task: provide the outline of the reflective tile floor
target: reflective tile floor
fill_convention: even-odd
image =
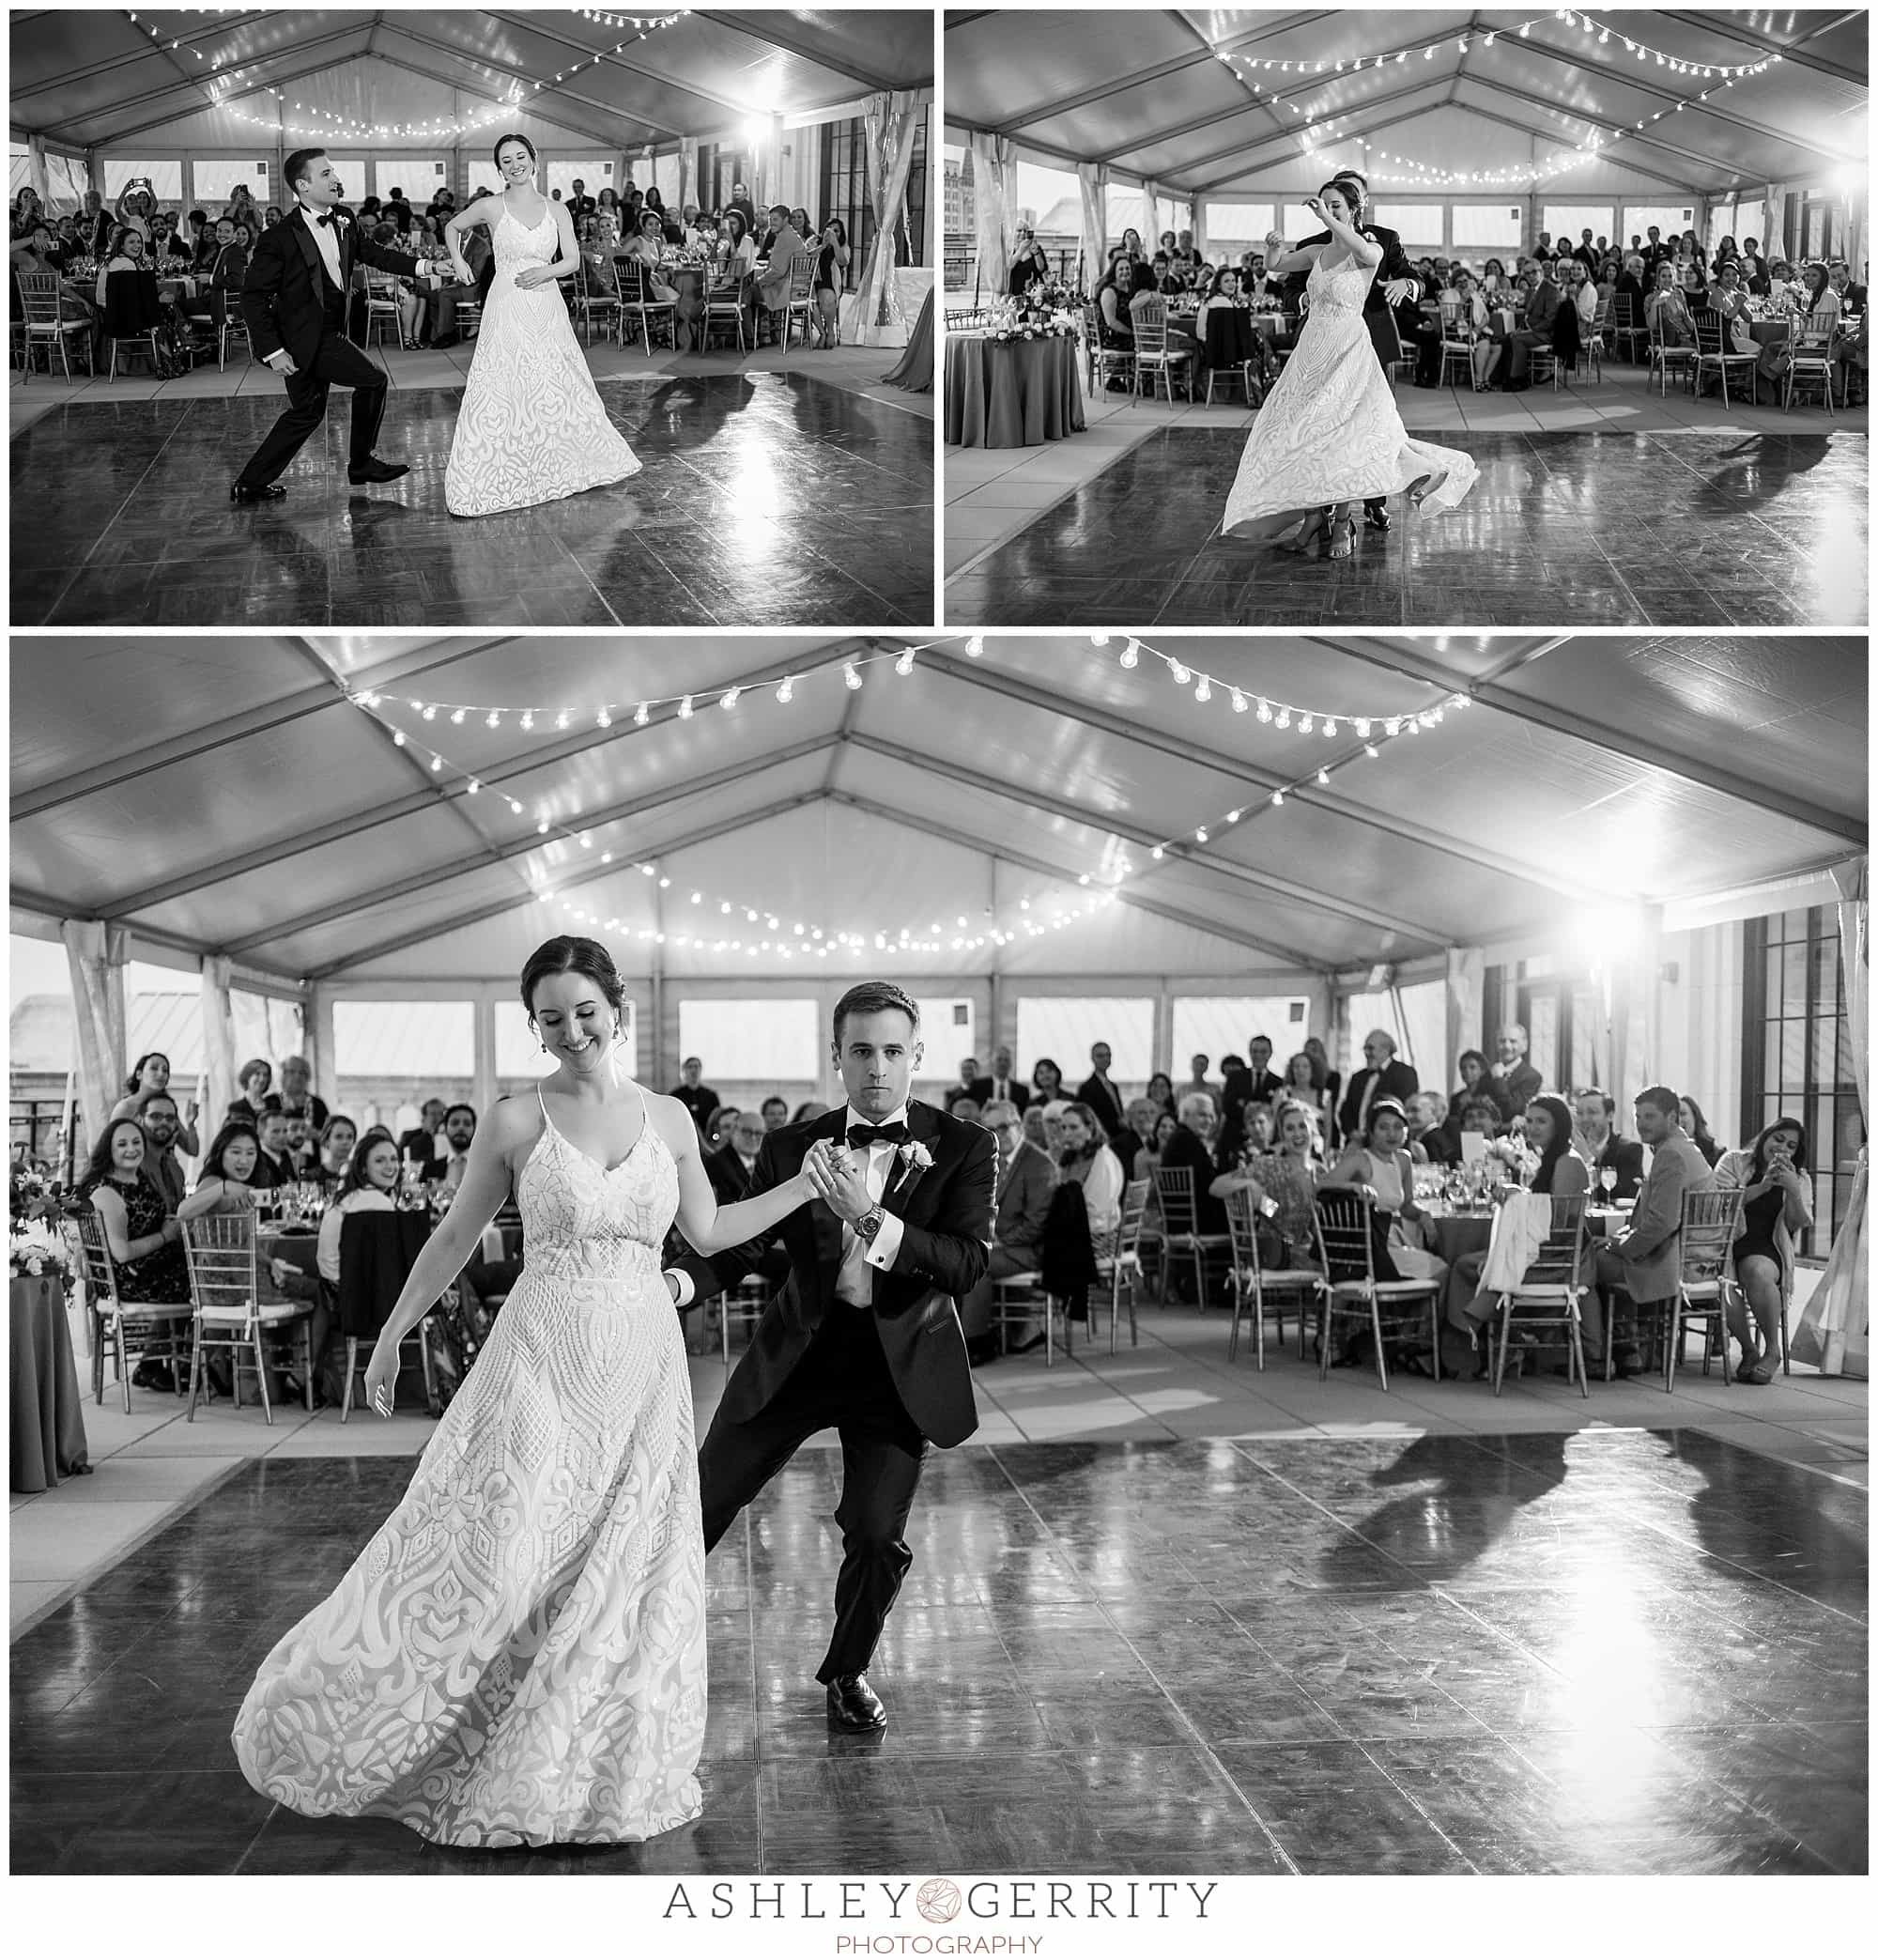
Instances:
[[[1297,559],[1270,547],[1223,539],[1219,521],[1246,437],[1242,428],[1161,427],[1008,542],[962,568],[946,588],[948,625],[1819,625],[1867,622],[1868,437],[1845,432],[1596,435],[1559,432],[1429,432],[1429,440],[1469,451],[1482,477],[1458,509],[1422,520],[1394,500],[1387,537],[1360,532],[1350,560]]]
[[[1601,1430],[1572,1435],[1005,1445],[934,1456],[913,1520],[915,1560],[872,1676],[892,1710],[884,1737],[830,1737],[812,1676],[829,1624],[838,1453],[801,1455],[710,1560],[711,1705],[700,1821],[641,1847],[452,1853],[388,1822],[307,1821],[269,1804],[235,1770],[226,1736],[247,1682],[270,1645],[343,1572],[409,1477],[408,1458],[256,1460],[12,1645],[11,1860],[14,1872],[808,1872],[1732,1874],[1867,1870],[1867,1521],[1864,1491],[1690,1431]]]
[[[627,483],[515,513],[465,521],[447,515],[442,486],[460,391],[399,389],[391,395],[378,454],[412,465],[408,478],[362,493],[346,481],[351,401],[335,390],[328,419],[283,479],[289,496],[275,506],[234,507],[227,487],[284,406],[274,395],[74,402],[38,418],[12,440],[12,617],[14,625],[634,625],[886,626],[932,619],[932,427],[926,420],[795,373],[603,379],[600,397],[645,467]]]

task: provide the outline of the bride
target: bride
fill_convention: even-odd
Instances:
[[[370,1357],[365,1394],[374,1411],[390,1415],[399,1342],[439,1298],[513,1185],[525,1226],[526,1265],[484,1349],[433,1435],[404,1497],[331,1595],[278,1641],[247,1692],[232,1736],[239,1767],[257,1791],[307,1816],[390,1816],[438,1843],[486,1846],[643,1840],[696,1817],[706,1706],[704,1553],[686,1354],[660,1261],[673,1214],[694,1248],[710,1253],[765,1233],[812,1196],[830,1193],[820,1145],[801,1174],[746,1202],[717,1206],[686,1108],[629,1081],[621,1061],[623,985],[609,955],[592,939],[560,936],[536,949],[519,988],[540,1042],[560,1063],[536,1092],[500,1099],[477,1131],[457,1196],[419,1257]]]
[[[446,471],[446,505],[454,517],[482,516],[537,504],[631,477],[643,466],[607,417],[556,283],[576,273],[580,263],[567,206],[545,196],[535,185],[536,154],[527,136],[512,133],[498,140],[493,157],[505,187],[500,194],[479,199],[449,221],[444,237],[459,282],[473,286],[474,278],[462,255],[461,233],[481,224],[490,229],[495,266]]]
[[[1327,534],[1329,557],[1348,557],[1354,539],[1353,504],[1407,489],[1419,509],[1451,509],[1469,492],[1478,472],[1470,456],[1408,438],[1364,321],[1363,305],[1382,248],[1361,228],[1367,194],[1356,179],[1337,177],[1304,203],[1330,231],[1330,242],[1287,250],[1275,233],[1267,239],[1267,274],[1280,276],[1308,269],[1309,311],[1294,352],[1256,417],[1227,502],[1223,529],[1231,537],[1276,541],[1298,552]]]

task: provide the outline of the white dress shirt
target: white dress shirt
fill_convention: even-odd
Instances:
[[[336,230],[337,221],[325,224],[318,222],[322,214],[303,202],[300,206],[301,214],[324,263],[328,275],[335,288],[344,291]]]

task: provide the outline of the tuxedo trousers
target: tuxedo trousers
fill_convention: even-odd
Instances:
[[[241,473],[239,481],[259,489],[279,478],[325,417],[331,387],[339,386],[354,391],[349,462],[356,468],[372,458],[385,410],[388,383],[387,374],[332,326],[324,327],[313,363],[285,378],[289,403]]]
[[[720,1407],[699,1452],[702,1520],[707,1552],[725,1534],[737,1516],[812,1434],[826,1428],[838,1429],[842,1451],[842,1489],[835,1518],[842,1533],[843,1556],[836,1582],[834,1630],[816,1679],[825,1682],[866,1671],[913,1557],[903,1535],[930,1444],[906,1412],[892,1381],[873,1314],[836,1303],[782,1389],[747,1421],[729,1421]]]

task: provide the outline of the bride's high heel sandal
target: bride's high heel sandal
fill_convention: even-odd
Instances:
[[[1319,511],[1304,523],[1286,544],[1280,548],[1292,555],[1304,555],[1320,540],[1327,539],[1329,534],[1328,521],[1324,513]]]
[[[1328,556],[1334,560],[1352,556],[1355,533],[1354,517],[1346,513],[1332,519],[1330,528],[1330,543]]]

